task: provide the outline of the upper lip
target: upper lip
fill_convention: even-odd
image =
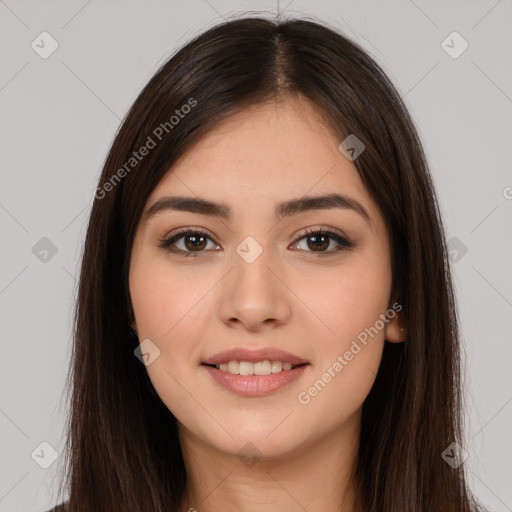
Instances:
[[[305,364],[309,363],[308,361],[278,348],[268,347],[257,349],[248,349],[241,347],[240,347],[220,352],[202,361],[202,364],[217,365],[217,364],[226,363],[232,360],[252,362],[255,362],[267,360],[274,361],[289,362],[295,365]]]

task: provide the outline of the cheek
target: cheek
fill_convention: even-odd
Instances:
[[[298,403],[307,407],[308,413],[317,408],[319,412],[331,409],[332,421],[339,421],[339,415],[349,415],[359,408],[370,391],[379,368],[383,350],[386,324],[382,319],[388,309],[391,280],[390,271],[385,258],[378,261],[362,262],[337,273],[331,273],[321,288],[311,286],[316,276],[311,276],[302,284],[304,292],[308,289],[308,307],[317,314],[321,322],[313,315],[308,315],[309,331],[313,333],[313,324],[317,323],[315,345],[318,362],[314,367],[308,380],[297,397]],[[317,290],[313,295],[310,290]]]
[[[146,369],[156,392],[173,413],[187,414],[189,406],[194,406],[193,401],[185,400],[184,384],[187,390],[194,386],[190,382],[190,367],[196,363],[198,342],[204,337],[201,329],[203,324],[208,290],[214,286],[215,281],[207,276],[201,276],[197,271],[192,275],[169,264],[165,257],[153,254],[149,251],[142,251],[133,255],[130,271],[130,292],[140,341],[148,339],[158,347],[159,354]]]
[[[190,365],[191,353],[190,344],[184,343],[186,336],[182,333],[188,326],[189,317],[193,315],[194,294],[182,287],[180,278],[161,262],[143,254],[133,258],[130,273],[130,291],[140,343],[148,339],[156,345],[158,356],[145,368],[156,392],[167,407],[179,419],[192,413],[188,408],[192,405],[191,401],[184,399],[184,390],[179,384],[186,381],[186,364]]]
[[[176,266],[170,265],[166,258],[141,251],[140,255],[133,258],[130,273],[130,292],[138,330],[141,336],[152,338],[164,349],[176,336],[176,332],[195,317],[201,308],[196,308],[207,290],[208,284],[199,278],[192,278]]]
[[[391,282],[390,272],[385,259],[378,262],[358,261],[337,270],[326,273],[325,269],[307,273],[301,278],[297,288],[299,297],[304,297],[303,302],[309,311],[308,316],[311,329],[315,321],[320,340],[325,340],[325,345],[319,348],[319,352],[332,356],[333,350],[341,350],[367,328],[373,326],[381,314],[385,313],[388,306]]]

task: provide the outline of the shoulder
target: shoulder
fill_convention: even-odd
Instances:
[[[67,512],[68,510],[68,508],[67,503],[63,503],[61,504],[56,506],[50,510],[46,511],[49,512]]]

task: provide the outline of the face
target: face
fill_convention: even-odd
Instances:
[[[277,103],[259,104],[221,122],[176,163],[150,196],[136,233],[131,258],[129,284],[135,319],[133,326],[149,355],[146,368],[155,390],[179,422],[180,432],[224,453],[235,454],[250,441],[266,457],[279,456],[313,444],[323,436],[336,434],[359,421],[362,405],[372,386],[380,363],[384,340],[400,342],[399,305],[391,298],[391,242],[382,215],[365,188],[353,163],[338,148],[340,142],[305,99],[296,98]],[[219,203],[218,211],[166,200],[177,196]],[[304,199],[336,194],[342,199],[301,203]],[[293,370],[278,364],[294,361]],[[227,363],[217,369],[204,363]],[[221,354],[236,348],[241,352]]]

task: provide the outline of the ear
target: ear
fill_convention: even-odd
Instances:
[[[134,313],[133,308],[131,305],[131,300],[130,302],[130,309],[128,315],[129,324],[130,328],[134,331],[137,336],[138,336],[137,327],[136,320],[135,322],[135,317]]]
[[[394,317],[390,319],[385,328],[385,340],[392,343],[400,343],[405,341],[406,335],[405,329],[403,326],[403,319],[402,314],[397,312]]]
[[[136,321],[134,319],[129,322],[129,326],[133,331],[138,338],[138,333]]]

